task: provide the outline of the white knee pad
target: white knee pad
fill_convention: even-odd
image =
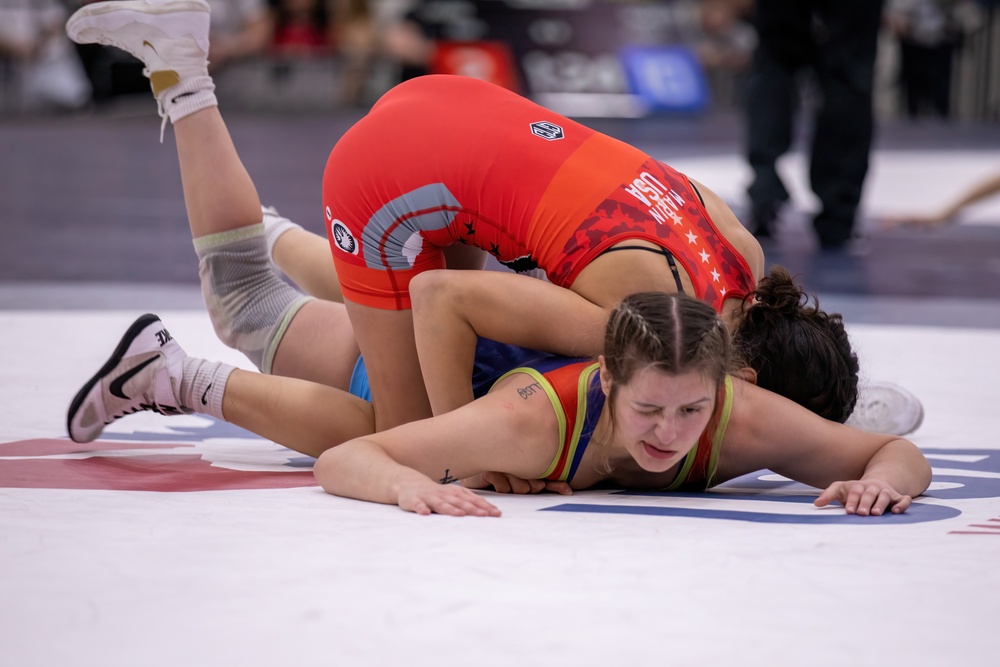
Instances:
[[[243,353],[264,373],[270,373],[274,355],[283,335],[298,309],[313,298],[302,294],[275,275],[270,264],[263,223],[193,239],[199,262],[199,272],[203,295],[212,323],[220,340]]]

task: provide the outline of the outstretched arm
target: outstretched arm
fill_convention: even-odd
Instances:
[[[888,510],[894,513],[903,513],[910,505],[913,497],[925,491],[930,482],[930,467],[926,460],[913,444],[906,440],[895,439],[882,446],[869,461],[859,480],[834,482],[825,489],[815,501],[815,506],[822,507],[838,501],[849,514],[879,515]]]
[[[507,379],[490,394],[455,411],[350,441],[326,451],[315,464],[314,473],[324,490],[335,495],[389,504],[397,504],[403,509],[423,514],[434,512],[455,515],[499,516],[495,507],[469,489],[451,482],[490,470],[499,470],[525,479],[538,477],[548,467],[558,448],[558,426],[555,414],[546,396],[540,392],[530,395],[518,392],[528,376],[517,374]]]
[[[422,371],[434,414],[441,414],[472,401],[471,381],[477,336],[552,353],[570,356],[596,356],[600,351],[608,312],[571,291],[534,278],[495,271],[443,271],[422,272],[411,283],[415,337]]]
[[[884,224],[889,227],[908,225],[919,227],[934,227],[943,226],[954,221],[959,212],[966,207],[1000,192],[1000,172],[992,177],[978,183],[962,195],[941,209],[929,213],[895,216],[886,219]]]
[[[817,507],[840,501],[848,512],[863,515],[905,511],[913,498],[926,491],[931,479],[931,467],[914,443],[891,435],[865,432],[842,424],[825,420],[789,400],[744,382],[734,380],[735,389],[732,414],[723,443],[716,479],[719,482],[762,469],[768,469],[790,478],[825,490],[816,501]]]
[[[444,471],[446,476],[437,481],[417,469],[400,464],[379,444],[369,439],[358,439],[329,450],[318,460],[314,468],[314,474],[326,493],[387,504],[396,504],[402,509],[424,515],[435,513],[453,515],[500,516],[499,510],[490,503],[465,487],[450,483],[449,470]]]

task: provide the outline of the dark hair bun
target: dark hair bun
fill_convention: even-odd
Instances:
[[[775,266],[760,282],[755,292],[758,302],[758,306],[776,310],[779,316],[789,316],[794,314],[808,303],[809,298],[795,282],[788,270],[780,266]],[[809,311],[815,311],[815,308],[808,308]]]
[[[794,401],[827,419],[844,422],[851,413],[857,401],[859,365],[840,315],[819,310],[818,300],[802,291],[785,267],[773,266],[766,277],[762,278],[755,293],[757,303],[753,303],[749,295],[744,303],[743,315],[733,340],[742,359],[757,372],[757,384]]]

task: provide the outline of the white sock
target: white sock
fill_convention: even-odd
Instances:
[[[197,413],[209,415],[225,421],[222,408],[225,389],[230,375],[235,367],[222,362],[213,362],[202,359],[188,357],[184,359],[180,391],[181,404]]]
[[[197,111],[219,105],[214,92],[215,88],[214,82],[209,75],[192,77],[181,81],[177,84],[160,92],[156,97],[163,122],[161,126],[161,135],[160,139],[162,144],[167,118],[173,123]]]

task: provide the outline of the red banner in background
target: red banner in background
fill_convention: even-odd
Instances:
[[[518,93],[523,93],[519,84],[514,57],[505,43],[493,41],[467,42],[439,41],[436,46],[434,55],[430,69],[432,74],[447,74],[467,76],[491,82]]]

